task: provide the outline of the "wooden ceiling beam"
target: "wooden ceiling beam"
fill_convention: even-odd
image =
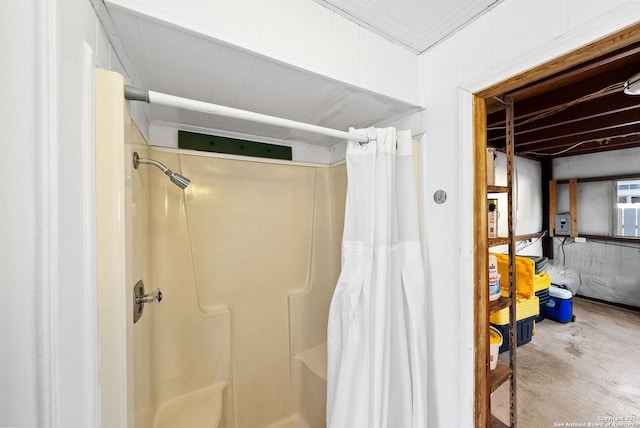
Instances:
[[[600,76],[604,73],[614,69],[632,67],[637,65],[638,61],[636,55],[640,54],[640,44],[637,43],[632,46],[623,48],[603,57],[578,65],[570,69],[543,80],[539,81],[518,89],[509,94],[516,102],[523,99],[531,98],[538,95],[545,94],[554,89],[572,85],[577,81]]]
[[[640,140],[634,141],[636,142],[619,143],[604,145],[595,145],[591,146],[585,145],[587,147],[580,146],[568,151],[564,153],[556,154],[552,157],[556,158],[563,157],[581,155],[585,154],[598,153],[608,151],[619,150],[631,148],[640,147]],[[556,153],[562,150],[558,150],[554,152],[549,151],[549,153]]]
[[[521,137],[517,143],[519,147],[524,147],[541,144],[564,143],[562,142],[579,141],[612,138],[619,135],[623,135],[640,132],[640,119],[631,123],[618,124],[599,128],[575,132],[563,135],[554,135],[536,140],[524,141]]]
[[[556,132],[557,128],[562,130],[559,132],[568,132],[565,130],[576,130],[601,127],[614,124],[627,123],[633,122],[640,118],[640,104],[637,104],[615,109],[599,110],[586,110],[581,114],[573,114],[561,121],[549,121],[541,120],[522,125],[516,133],[522,137],[526,135],[532,135],[536,133]]]
[[[515,143],[518,154],[528,151],[555,153],[583,141],[587,141],[568,153],[573,154],[627,147],[637,147],[637,138],[633,135],[633,141],[626,141],[618,136],[640,132],[640,97],[632,97],[622,94],[623,82],[640,70],[640,23],[577,50],[498,85],[501,91],[493,93],[491,88],[478,94],[487,100],[487,145],[498,148],[504,147],[504,132],[505,114],[498,99],[507,94],[515,98]]]
[[[538,127],[529,127],[529,129],[518,130],[515,134],[520,142],[526,142],[557,138],[562,138],[566,136],[583,135],[589,135],[590,133],[605,130],[616,129],[627,126],[637,125],[640,120],[639,106],[628,107],[621,111],[610,111],[593,114],[589,114],[566,121],[560,122]]]
[[[625,144],[615,145],[601,146],[596,149],[584,149],[580,150],[580,147],[574,151],[570,151],[566,153],[555,156],[557,157],[561,157],[581,155],[586,154],[599,153],[603,152],[627,149],[640,147],[640,142],[632,144]]]
[[[566,70],[577,65],[603,56],[615,51],[629,46],[640,41],[640,23],[633,25],[613,34],[604,37],[566,54],[561,55],[546,63],[535,68],[504,80],[484,90],[478,92],[476,95],[482,98],[488,98],[501,95],[512,92],[524,86]]]
[[[569,120],[572,118],[584,115],[583,111],[592,111],[594,112],[608,110],[640,104],[640,97],[629,96],[624,94],[621,88],[617,90],[594,95],[587,100],[567,106],[568,103],[577,100],[580,96],[573,96],[570,101],[550,102],[558,99],[553,94],[549,94],[549,99],[546,104],[535,109],[527,108],[526,112],[521,103],[516,106],[520,108],[516,115],[516,126],[523,126],[522,122],[531,120],[531,118],[544,115],[542,119],[534,121],[541,124],[543,120],[550,122]],[[504,125],[504,114],[492,115],[487,118],[487,128],[496,128]]]
[[[640,135],[634,135],[634,131],[640,133],[640,127],[636,127],[636,130],[627,133],[628,135],[621,133],[619,138],[611,134],[600,133],[598,136],[583,138],[578,137],[574,138],[569,137],[562,139],[557,139],[542,143],[520,144],[516,141],[516,150],[518,153],[527,152],[557,152],[582,142],[585,142],[578,147],[594,149],[593,148],[615,145],[633,144],[640,139]]]

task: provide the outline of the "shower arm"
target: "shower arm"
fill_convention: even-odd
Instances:
[[[139,164],[150,164],[155,166],[159,168],[164,173],[170,177],[173,173],[170,169],[161,163],[157,161],[150,159],[148,159],[140,158],[138,154],[134,152],[134,161],[133,159],[134,164],[134,168],[138,168]]]
[[[180,174],[175,173],[167,167],[161,163],[157,161],[150,159],[146,159],[140,158],[137,152],[133,152],[133,160],[134,168],[138,169],[139,164],[148,164],[153,165],[160,169],[164,174],[168,176],[171,181],[176,185],[182,189],[184,189],[190,184],[190,180]]]

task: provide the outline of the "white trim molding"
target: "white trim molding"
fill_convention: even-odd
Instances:
[[[41,427],[57,427],[56,419],[58,414],[58,354],[62,351],[56,346],[59,342],[57,321],[58,259],[57,255],[58,243],[58,176],[57,77],[57,32],[56,17],[57,0],[44,2],[34,2],[37,15],[36,45],[38,65],[36,75],[36,88],[38,108],[35,121],[39,124],[39,140],[45,143],[39,145],[38,155],[37,214],[39,227],[37,231],[37,286],[40,291],[36,296],[39,315],[38,324],[38,367],[39,423]]]
[[[88,43],[83,42],[82,87],[82,125],[81,165],[80,172],[82,187],[83,202],[82,207],[82,253],[83,257],[82,264],[82,283],[86,286],[82,305],[84,310],[80,313],[82,320],[82,330],[85,360],[84,375],[85,382],[84,399],[89,406],[86,410],[86,420],[96,427],[100,426],[100,400],[98,348],[99,350],[97,252],[96,225],[97,214],[96,195],[96,143],[95,120],[95,58],[94,51]]]

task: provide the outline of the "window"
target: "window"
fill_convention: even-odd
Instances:
[[[616,234],[619,236],[640,236],[640,205],[640,179],[634,180],[621,180],[617,181],[617,227]]]

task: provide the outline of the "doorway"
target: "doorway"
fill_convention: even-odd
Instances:
[[[474,284],[476,284],[474,294],[475,308],[474,327],[475,343],[475,426],[480,427],[491,426],[490,389],[488,378],[488,339],[487,331],[489,322],[488,311],[488,293],[485,286],[488,274],[484,255],[488,252],[486,208],[486,179],[487,115],[492,113],[492,109],[497,108],[496,101],[506,94],[510,94],[528,88],[535,88],[538,83],[565,73],[577,66],[588,63],[597,64],[597,59],[632,46],[640,41],[640,25],[634,25],[546,63],[526,72],[509,78],[486,89],[477,92],[473,95],[474,151],[474,214]],[[543,183],[550,177],[551,171],[543,166]],[[597,76],[598,69],[595,65],[588,71]],[[539,95],[544,93],[544,87],[538,86]],[[544,221],[543,228],[549,227],[548,222]],[[547,211],[543,206],[543,217]]]

